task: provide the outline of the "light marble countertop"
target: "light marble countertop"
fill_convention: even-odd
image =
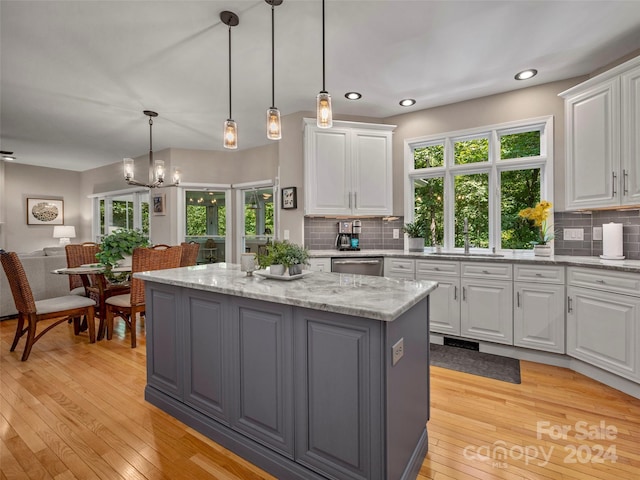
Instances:
[[[401,250],[393,250],[389,249],[381,250],[341,251],[335,250],[309,250],[310,257],[314,258],[325,257],[398,257],[427,260],[452,260],[482,262],[534,263],[538,264],[591,267],[636,273],[640,273],[640,260],[607,260],[592,256],[574,256],[558,255],[547,257],[534,256],[533,253],[520,253],[504,252],[499,254],[503,256],[476,256],[472,255],[466,256],[461,254],[447,255],[446,253],[436,254],[429,252],[412,252]]]
[[[138,273],[134,274],[135,278],[171,285],[301,307],[385,321],[392,321],[428,295],[437,287],[437,282],[401,280],[382,277],[321,272],[315,272],[298,279],[285,281],[246,275],[237,264],[216,263],[172,269]]]

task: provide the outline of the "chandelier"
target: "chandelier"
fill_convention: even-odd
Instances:
[[[180,173],[178,169],[174,167],[173,174],[173,183],[165,185],[165,168],[164,161],[159,159],[154,160],[153,156],[152,141],[152,132],[153,118],[158,116],[158,113],[148,110],[142,112],[149,117],[149,179],[148,183],[141,182],[134,179],[134,160],[131,158],[124,158],[124,177],[127,184],[149,188],[156,188],[176,186],[180,184]]]

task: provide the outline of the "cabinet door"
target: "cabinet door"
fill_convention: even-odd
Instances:
[[[293,371],[292,308],[288,306],[247,299],[234,298],[232,304],[233,312],[232,345],[234,349],[231,374],[234,398],[233,428],[281,453],[289,458],[293,458]]]
[[[622,148],[623,184],[623,203],[628,204],[640,204],[640,66],[621,76],[622,120]]]
[[[305,132],[306,139],[305,158],[305,214],[343,215],[350,215],[352,208],[350,154],[350,133],[348,129],[333,128],[329,129],[321,129],[308,127]]]
[[[185,320],[184,324],[185,364],[185,402],[228,425],[230,419],[229,404],[229,384],[230,380],[227,376],[231,366],[228,362],[229,356],[229,345],[225,340],[228,327],[224,322],[228,315],[228,298],[222,295],[185,289],[184,301]]]
[[[146,320],[145,325],[147,341],[147,381],[150,386],[156,387],[161,391],[182,400],[184,385],[184,377],[182,369],[183,361],[183,338],[181,292],[180,288],[151,283],[147,283],[145,290],[146,306]]]
[[[351,166],[352,170],[353,214],[358,215],[390,215],[392,211],[392,188],[391,133],[361,130],[353,130],[352,135],[352,159]]]
[[[566,164],[566,207],[570,209],[619,205],[621,201],[620,181],[620,105],[619,78],[614,78],[567,99],[565,103],[567,155]]]
[[[438,287],[430,294],[429,299],[430,313],[429,318],[430,330],[434,332],[459,336],[461,331],[460,316],[460,278],[441,276],[431,276],[429,280],[438,281]]]
[[[609,371],[634,380],[640,380],[638,354],[638,328],[640,299],[633,297],[577,287],[568,287],[567,340],[567,354]]]
[[[513,344],[512,294],[513,288],[512,282],[503,281],[462,278],[461,324],[461,335],[466,337],[506,344]]]
[[[377,401],[383,394],[380,378],[383,361],[382,357],[380,324],[353,317],[341,316],[313,310],[296,309],[295,328],[295,344],[302,347],[295,352],[296,378],[296,461],[329,478],[356,479],[382,479],[383,463],[382,446],[379,442],[383,426],[381,408]]]
[[[553,284],[515,282],[514,313],[514,345],[518,346],[559,353],[565,353],[565,322],[564,313],[565,297],[564,293],[565,289],[564,285]]]

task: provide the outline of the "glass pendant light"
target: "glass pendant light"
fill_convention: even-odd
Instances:
[[[237,149],[238,145],[238,134],[237,123],[232,118],[232,108],[231,59],[231,27],[239,25],[239,18],[235,13],[228,11],[224,11],[220,13],[220,18],[224,24],[228,26],[229,46],[229,117],[224,123],[223,137],[224,147],[230,149]]]
[[[275,85],[274,64],[274,7],[282,4],[283,0],[265,0],[267,4],[271,5],[271,18],[272,34],[271,38],[272,48],[272,99],[271,106],[267,111],[267,138],[273,140],[277,140],[281,139],[281,125],[280,112],[275,106],[274,83]]]
[[[325,1],[322,0],[322,59],[323,81],[323,85],[322,89],[317,96],[317,126],[320,128],[332,128],[332,116],[331,97],[325,88]]]

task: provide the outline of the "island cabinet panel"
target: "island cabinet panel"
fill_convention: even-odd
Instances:
[[[230,368],[227,351],[229,347],[225,341],[225,319],[228,315],[228,308],[224,297],[220,295],[199,293],[188,290],[184,296],[184,309],[186,313],[184,321],[185,341],[185,402],[227,424],[230,422],[228,381],[225,377]]]
[[[292,307],[245,299],[233,299],[232,330],[233,362],[231,375],[234,380],[234,410],[233,428],[293,459],[293,359],[292,336]]]
[[[384,451],[380,438],[382,414],[380,402],[382,385],[380,376],[382,371],[381,327],[379,322],[369,322],[353,317],[341,316],[338,322],[336,316],[317,311],[298,309],[295,320],[296,344],[302,347],[296,353],[296,461],[319,473],[342,479],[373,479],[382,478]]]
[[[147,368],[148,384],[153,386],[174,397],[181,399],[183,395],[184,377],[182,373],[183,337],[183,331],[181,327],[182,313],[179,290],[168,286],[154,284],[146,289],[146,317],[153,318],[153,322],[146,322],[145,326],[147,339],[147,343],[151,343],[155,347],[147,350]]]

